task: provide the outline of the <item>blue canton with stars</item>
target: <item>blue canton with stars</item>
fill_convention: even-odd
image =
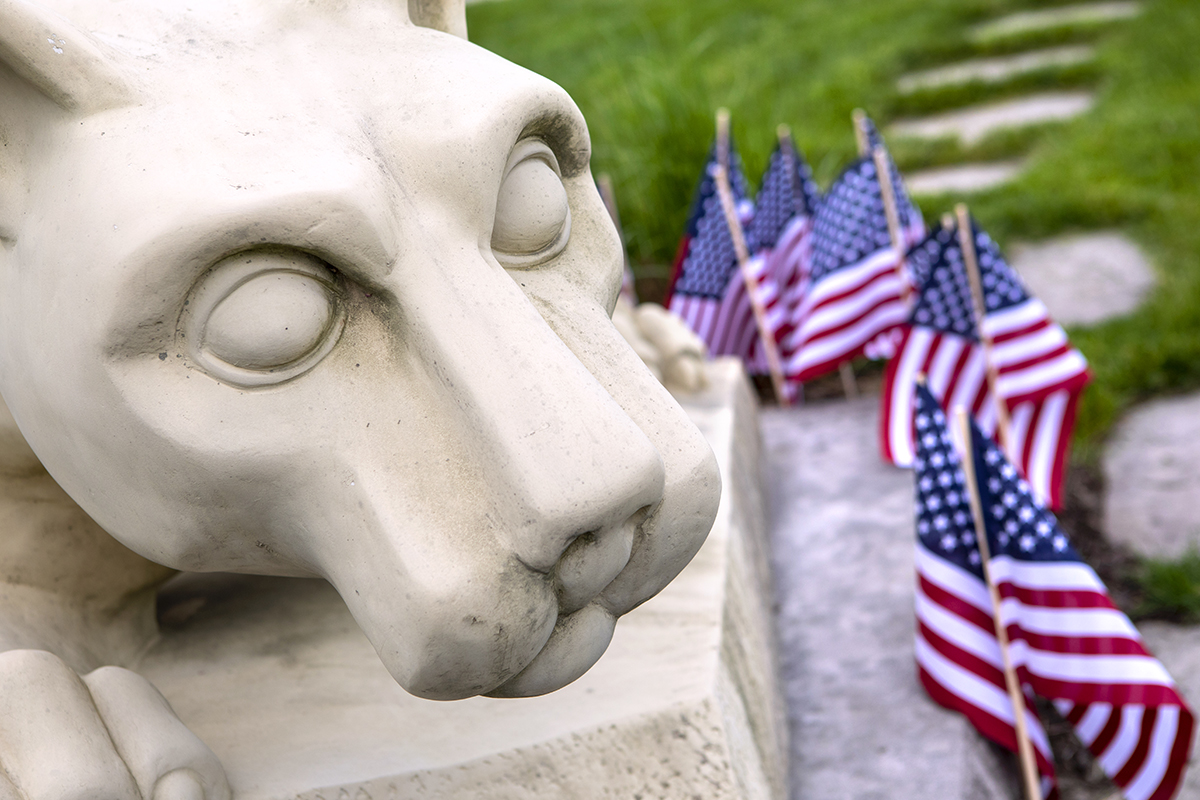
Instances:
[[[869,154],[851,163],[834,182],[822,200],[814,217],[813,238],[812,280],[817,281],[831,273],[858,264],[866,258],[891,245],[880,185],[874,161]],[[887,160],[896,197],[897,212],[902,229],[907,229],[920,220],[920,213],[907,196],[899,173],[889,156]]]
[[[972,219],[971,224],[974,236],[986,315],[1027,301],[1029,296],[1020,278],[1004,258],[994,240]]]
[[[919,287],[909,323],[975,340],[979,340],[968,277],[956,226],[940,226],[909,252],[909,265]],[[984,298],[985,313],[991,313],[1023,302],[1029,299],[1018,276],[1004,260],[993,240],[972,221]]]
[[[969,282],[958,239],[957,227],[940,226],[910,252],[909,262],[915,276],[924,273],[924,281],[920,282],[910,319],[910,324],[933,329],[939,332],[956,334],[970,340],[979,340]]]
[[[985,523],[992,556],[1004,555],[1026,561],[1081,561],[1052,513],[1034,499],[1029,485],[1009,462],[995,443],[983,435],[972,421],[973,453]]]
[[[916,449],[914,464],[917,536],[924,547],[936,555],[983,579],[980,553],[976,540],[974,524],[961,463],[948,431],[946,416],[928,389],[920,384],[916,389],[915,407]]]
[[[690,239],[687,252],[674,291],[678,294],[707,297],[717,299],[723,297],[731,277],[738,269],[736,253],[716,188],[714,173],[717,165],[716,143],[710,150],[686,227],[686,236]],[[740,160],[730,139],[730,182],[732,193],[740,216],[748,216],[752,208],[747,200],[747,189]]]
[[[813,178],[809,166],[790,139],[785,139],[786,143],[778,143],[771,156],[755,201],[755,215],[746,232],[750,251],[773,247],[792,218],[798,215],[811,216],[820,199],[820,192]]]
[[[917,534],[923,546],[934,554],[984,579],[963,468],[948,431],[946,414],[926,387],[920,384],[916,389],[915,405],[916,451],[915,462]],[[1006,555],[1025,561],[1080,561],[1079,557],[1053,515],[1034,499],[1029,486],[991,440],[984,436],[972,420],[973,455],[991,556]]]

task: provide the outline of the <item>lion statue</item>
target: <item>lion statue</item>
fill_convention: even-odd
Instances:
[[[549,693],[582,675],[606,650],[616,619],[661,590],[696,553],[714,519],[720,487],[715,460],[702,436],[617,332],[610,320],[621,279],[620,244],[590,177],[588,129],[575,105],[557,85],[466,42],[462,1],[384,0],[0,0],[0,394],[0,464],[4,526],[0,541],[0,800],[217,800],[230,797],[222,766],[146,680],[126,668],[153,638],[155,590],[177,570],[320,577],[333,584],[398,684],[424,698],[517,697]]]

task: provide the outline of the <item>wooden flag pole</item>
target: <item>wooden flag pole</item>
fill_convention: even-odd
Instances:
[[[622,242],[624,241],[623,233],[620,221],[611,177],[606,173],[601,173],[596,180],[599,192],[609,215],[621,236]]]
[[[904,265],[906,255],[902,229],[900,224],[894,186],[891,180],[891,172],[888,166],[888,156],[883,146],[871,147],[866,128],[867,114],[861,109],[855,109],[852,114],[857,145],[860,157],[870,154],[874,162],[879,180],[890,242],[900,257],[897,263],[896,272],[901,284],[902,298],[906,304],[909,300],[911,292],[904,274]]]
[[[967,205],[959,202],[955,207],[960,243],[970,286],[977,331],[983,351],[987,384],[995,403],[997,412],[997,427],[1001,447],[1011,460],[1017,461],[1011,447],[1009,409],[998,391],[998,371],[994,365],[993,352],[993,343],[990,333],[986,332],[984,324],[985,308],[974,238]]]
[[[611,178],[607,173],[601,173],[596,180],[598,189],[607,212],[617,231],[620,242],[623,259],[622,294],[626,294],[627,286],[629,292],[628,297],[636,306],[636,289],[635,280],[631,269],[622,225],[620,219],[614,190]]]
[[[794,148],[792,144],[790,127],[782,123],[777,126],[776,131],[781,153],[786,162],[786,167],[789,175],[795,175],[797,171],[794,161]],[[797,381],[797,396],[802,399],[803,397],[803,386]],[[797,198],[794,195],[793,202],[797,202]]]
[[[856,140],[859,157],[867,155],[871,149],[865,125],[867,116],[863,109],[858,108],[853,110],[852,115],[852,119]]]
[[[785,388],[781,361],[774,337],[767,324],[765,310],[758,296],[758,283],[750,268],[750,257],[734,200],[729,178],[730,145],[729,140],[730,115],[727,109],[718,109],[716,118],[717,130],[717,150],[718,162],[714,177],[719,198],[733,243],[740,270],[767,361],[773,388],[777,401],[784,406],[790,405]]]
[[[1012,665],[1007,631],[1001,619],[999,591],[992,579],[990,569],[990,554],[974,463],[972,437],[968,412],[960,406],[954,409],[955,422],[959,435],[959,451],[965,475],[983,571],[992,605],[994,628],[1001,654],[1007,690],[1013,706],[1018,753],[1027,800],[1042,800],[1036,761],[1026,723],[1026,708],[1024,695],[1015,669]]]
[[[852,111],[852,120],[858,153],[860,157],[867,155],[871,149],[865,125],[866,117],[865,111],[860,108]],[[851,361],[844,361],[839,364],[839,371],[844,393],[847,398],[857,397],[859,393]]]
[[[896,274],[901,286],[901,299],[906,305],[910,302],[911,290],[905,276],[906,250],[903,239],[903,234],[899,219],[894,186],[892,185],[887,153],[881,145],[872,150],[872,156],[880,183],[881,193],[890,240],[899,257],[896,266]]]

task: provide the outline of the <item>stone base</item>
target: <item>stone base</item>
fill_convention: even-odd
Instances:
[[[683,403],[718,455],[725,484],[717,521],[704,547],[682,574],[658,596],[620,620],[606,656],[576,683],[545,697],[515,700],[481,698],[445,703],[414,699],[395,684],[335,592],[322,581],[226,575],[185,575],[175,581],[162,596],[163,635],[137,668],[165,694],[183,721],[211,747],[225,765],[236,800],[377,800],[411,798],[474,800],[590,798],[724,798],[781,800],[787,796],[787,728],[777,679],[755,401],[739,365],[732,360],[713,363],[711,388]]]

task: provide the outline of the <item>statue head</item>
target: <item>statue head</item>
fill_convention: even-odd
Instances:
[[[429,698],[532,695],[554,690],[581,675],[606,648],[616,619],[660,590],[695,554],[714,518],[720,479],[704,439],[616,333],[609,319],[620,283],[620,245],[590,176],[588,132],[578,109],[558,86],[464,41],[462,7],[392,0],[122,0],[0,1],[0,390],[27,442],[61,486],[109,533],[146,558],[178,569],[325,577],[335,586],[395,678],[409,691]]]

